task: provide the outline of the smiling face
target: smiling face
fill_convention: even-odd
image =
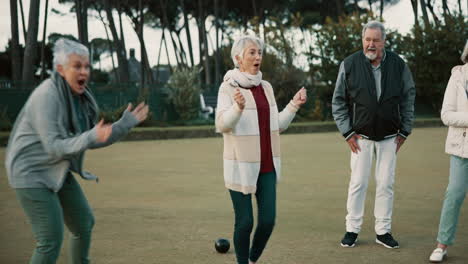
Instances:
[[[89,59],[87,56],[83,56],[75,54],[71,54],[68,58],[68,63],[65,65],[60,65],[62,64],[57,65],[57,70],[61,76],[65,79],[70,86],[73,94],[80,95],[84,93],[87,81],[88,81],[90,73],[90,68]]]
[[[382,37],[382,33],[380,29],[376,28],[368,28],[365,32],[362,40],[363,46],[363,50],[366,57],[373,62],[373,61],[377,61],[379,63],[382,58],[385,41]]]
[[[254,43],[249,43],[246,47],[243,52],[242,59],[238,56],[236,56],[239,66],[239,70],[242,72],[246,72],[250,74],[255,75],[259,72],[261,63],[262,61],[262,51],[258,45]]]

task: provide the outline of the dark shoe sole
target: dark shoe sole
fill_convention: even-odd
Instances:
[[[377,239],[376,238],[375,242],[382,245],[387,248],[392,249],[397,249],[400,247],[398,246],[392,247],[387,245],[387,244],[384,243]]]

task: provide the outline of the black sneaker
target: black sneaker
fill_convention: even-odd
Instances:
[[[350,232],[346,232],[342,240],[341,241],[341,246],[344,247],[354,247],[357,240],[358,234],[356,233]]]
[[[376,243],[380,244],[386,247],[387,248],[396,249],[394,248],[399,248],[399,246],[398,242],[394,239],[390,233],[386,233],[383,235],[377,235],[376,238]]]

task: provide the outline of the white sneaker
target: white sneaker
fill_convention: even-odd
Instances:
[[[430,256],[429,261],[435,263],[439,263],[443,261],[447,256],[447,252],[446,248],[445,250],[441,248],[436,248],[432,253]]]

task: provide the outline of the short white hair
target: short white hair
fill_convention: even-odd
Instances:
[[[468,38],[465,44],[463,52],[460,58],[463,61],[461,62],[468,63]]]
[[[382,40],[385,40],[386,36],[385,27],[381,22],[373,20],[374,21],[370,21],[365,25],[364,26],[362,32],[362,38],[364,38],[365,33],[367,29],[379,29],[381,32]]]
[[[55,43],[53,50],[53,64],[55,69],[59,65],[63,65],[63,66],[67,65],[69,58],[70,54],[75,54],[81,56],[89,57],[89,52],[88,48],[84,45],[78,42],[69,39],[63,38],[59,38]]]
[[[235,57],[238,56],[242,59],[244,51],[248,44],[252,43],[258,46],[258,47],[262,52],[264,48],[264,42],[259,38],[255,36],[244,35],[237,39],[235,41],[232,47],[231,52],[231,57],[234,64],[237,69],[239,67],[238,62]]]

